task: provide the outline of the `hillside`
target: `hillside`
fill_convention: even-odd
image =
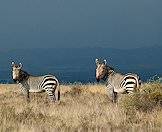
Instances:
[[[46,73],[52,73],[56,75],[64,82],[73,82],[77,81],[84,82],[95,82],[95,64],[94,60],[99,57],[106,58],[109,64],[115,67],[116,71],[127,72],[135,72],[141,75],[143,80],[145,81],[155,74],[162,75],[162,64],[161,60],[162,52],[162,46],[156,46],[154,47],[150,47],[135,49],[129,49],[125,50],[106,48],[100,48],[102,47],[96,48],[70,48],[62,49],[64,48],[58,49],[60,48],[54,49],[21,49],[5,51],[0,51],[1,56],[0,63],[0,73],[1,80],[10,80],[10,63],[14,60],[18,62],[22,62],[24,64],[24,68],[31,73],[39,75]]]

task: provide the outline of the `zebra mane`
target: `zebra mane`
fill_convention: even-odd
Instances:
[[[19,82],[21,82],[27,79],[27,78],[31,75],[26,72],[27,71],[21,70],[20,79],[19,77]]]
[[[114,68],[110,66],[106,65],[107,69],[109,70],[113,70],[114,72]]]
[[[108,77],[116,71],[113,70],[115,69],[107,65],[106,66],[107,72],[104,77],[103,79],[104,81],[107,80]]]

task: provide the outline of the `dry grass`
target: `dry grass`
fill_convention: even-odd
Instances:
[[[17,85],[0,85],[0,131],[21,131],[26,132],[30,131],[33,132],[37,131],[41,132],[60,131],[77,131],[81,132],[92,131],[115,132],[115,131],[119,132],[132,131],[132,132],[141,131],[155,132],[162,131],[162,112],[161,107],[158,102],[154,104],[155,101],[159,102],[162,96],[161,94],[162,86],[159,84],[146,84],[141,88],[140,97],[139,93],[132,95],[125,95],[118,104],[111,103],[106,93],[105,86],[101,85],[93,84],[88,84],[86,85],[65,85],[61,86],[61,101],[56,103],[52,103],[48,100],[48,96],[44,93],[36,94],[31,94],[31,102],[29,103],[26,102],[23,95],[19,89]],[[150,106],[153,108],[139,109],[145,107],[145,103],[148,103],[150,100],[154,102]],[[141,102],[143,93],[146,101],[139,105],[138,103]],[[158,101],[157,98],[154,101],[154,97],[158,97]],[[157,94],[153,94],[155,90]],[[147,98],[151,98],[149,101]],[[150,95],[152,96],[145,96]]]

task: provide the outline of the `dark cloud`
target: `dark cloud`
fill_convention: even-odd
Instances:
[[[162,18],[161,14],[162,10],[161,6],[162,4],[161,0],[137,0],[133,1],[129,0],[13,0],[0,0],[0,40],[1,48],[10,48],[47,47],[69,47],[100,46],[120,48],[130,48],[143,46],[158,45],[162,44],[162,37],[160,36],[162,33]]]

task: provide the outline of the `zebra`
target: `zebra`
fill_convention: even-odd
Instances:
[[[116,102],[118,97],[118,94],[132,93],[136,91],[140,87],[141,83],[141,81],[138,75],[137,74],[129,73],[128,73],[124,75],[115,71],[114,68],[111,67],[107,65],[107,61],[106,60],[96,59],[96,79],[98,83],[101,79],[106,81],[106,86],[108,90],[108,95],[112,102]]]
[[[22,67],[23,67],[21,63],[17,64],[14,62],[12,62],[12,77],[13,81],[19,84],[21,88],[23,93],[25,94],[28,103],[30,101],[29,94],[29,92],[34,92],[38,93],[43,92],[47,92],[51,101],[59,101],[60,99],[60,91],[59,82],[56,77],[52,75],[36,76],[31,75],[22,69]]]

